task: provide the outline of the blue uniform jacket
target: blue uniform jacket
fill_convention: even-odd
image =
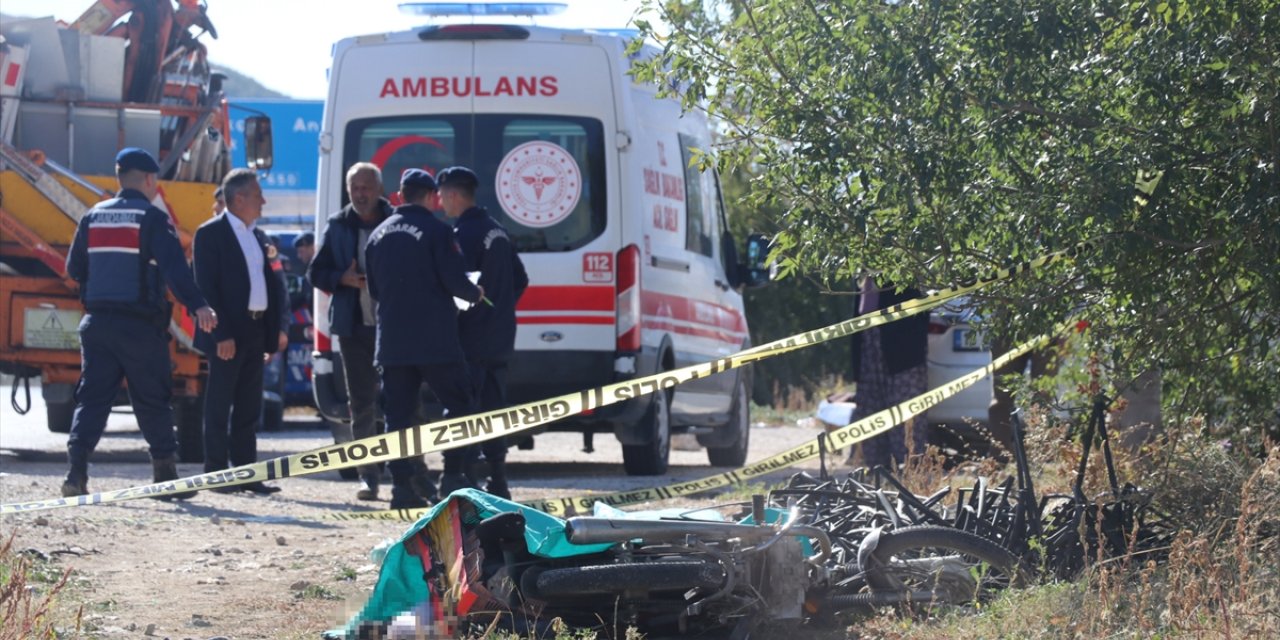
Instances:
[[[429,210],[415,205],[396,207],[393,214],[373,231],[366,249],[367,281],[371,295],[378,302],[375,362],[380,366],[435,364],[465,361],[458,337],[458,310],[453,297],[472,302],[479,302],[480,290],[467,279],[462,254],[449,227],[435,218]]]
[[[340,282],[341,277],[358,255],[358,244],[361,219],[352,206],[348,206],[329,217],[316,254],[307,270],[307,278],[314,287],[332,295],[329,308],[329,331],[332,336],[352,336],[362,317],[359,304],[360,294],[358,289],[342,286]],[[384,199],[380,199],[379,204],[384,219],[392,214],[392,206]]]
[[[140,191],[124,188],[117,197],[97,204],[80,219],[66,262],[66,274],[79,283],[82,302],[90,313],[111,310],[133,313],[161,324],[167,324],[170,308],[164,289],[166,283],[179,301],[190,310],[208,306],[196,283],[169,215],[151,204]]]
[[[459,335],[467,360],[473,362],[500,361],[509,358],[513,354],[516,331],[516,304],[528,285],[527,273],[514,245],[504,227],[481,207],[472,207],[459,216],[454,227],[455,235],[462,250],[467,272],[480,271],[479,283],[493,306],[481,303],[461,313],[459,325]]]

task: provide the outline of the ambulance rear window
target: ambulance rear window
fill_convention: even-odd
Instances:
[[[447,115],[386,118],[352,121],[347,128],[345,167],[365,159],[383,167],[385,190],[394,193],[399,174],[408,167],[419,167],[433,173],[448,166],[463,165],[473,169],[481,179],[476,202],[503,224],[521,252],[558,252],[575,250],[603,234],[607,221],[603,125],[596,119],[566,116],[511,114]]]

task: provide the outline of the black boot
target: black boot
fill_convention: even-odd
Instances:
[[[427,502],[432,503],[436,502],[437,487],[430,477],[429,470],[424,460],[420,457],[412,459],[412,469],[408,478],[397,478],[394,469],[392,473],[393,485],[407,484],[417,495]]]
[[[87,485],[88,475],[87,469],[88,465],[88,454],[68,450],[68,456],[70,467],[67,475],[61,487],[61,492],[64,497],[72,497],[89,494]]]
[[[456,491],[463,489],[474,489],[478,488],[463,472],[457,471],[447,471],[441,474],[439,492],[439,498],[442,502],[451,494]]]
[[[176,466],[176,455],[164,458],[152,458],[153,472],[153,483],[159,483],[168,482],[179,478]],[[182,491],[184,492],[169,493],[161,495],[153,496],[156,499],[167,500],[174,499],[183,500],[191,498],[196,495],[196,491]]]
[[[485,491],[490,494],[507,500],[511,500],[511,495],[508,485],[505,473],[505,460],[490,461],[490,474],[489,479],[485,487]]]
[[[418,491],[410,483],[393,483],[391,493],[390,508],[394,510],[401,509],[418,509],[430,507],[428,500],[419,495]]]

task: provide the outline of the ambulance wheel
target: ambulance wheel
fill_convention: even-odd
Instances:
[[[634,445],[623,445],[623,455],[624,469],[628,475],[658,475],[666,473],[669,462],[671,434],[670,425],[670,390],[661,390],[654,393],[650,408],[643,418],[644,428],[653,435],[649,443]]]
[[[747,460],[750,432],[750,402],[747,390],[740,375],[732,401],[731,417],[728,424],[721,428],[735,432],[733,442],[727,446],[719,447],[706,447],[709,462],[713,466],[741,467]]]

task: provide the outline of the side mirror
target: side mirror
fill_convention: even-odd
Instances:
[[[265,116],[250,116],[245,119],[244,126],[245,156],[248,167],[255,170],[270,170],[273,165],[273,147],[271,123],[270,118]]]
[[[746,258],[745,264],[741,266],[742,278],[742,283],[747,287],[751,288],[763,286],[773,278],[774,272],[774,267],[769,261],[771,239],[763,234],[751,234],[747,239],[745,252]]]
[[[720,244],[722,262],[725,267],[726,276],[730,287],[736,289],[743,285],[743,269],[740,264],[735,240],[732,234],[727,230],[721,233]]]

